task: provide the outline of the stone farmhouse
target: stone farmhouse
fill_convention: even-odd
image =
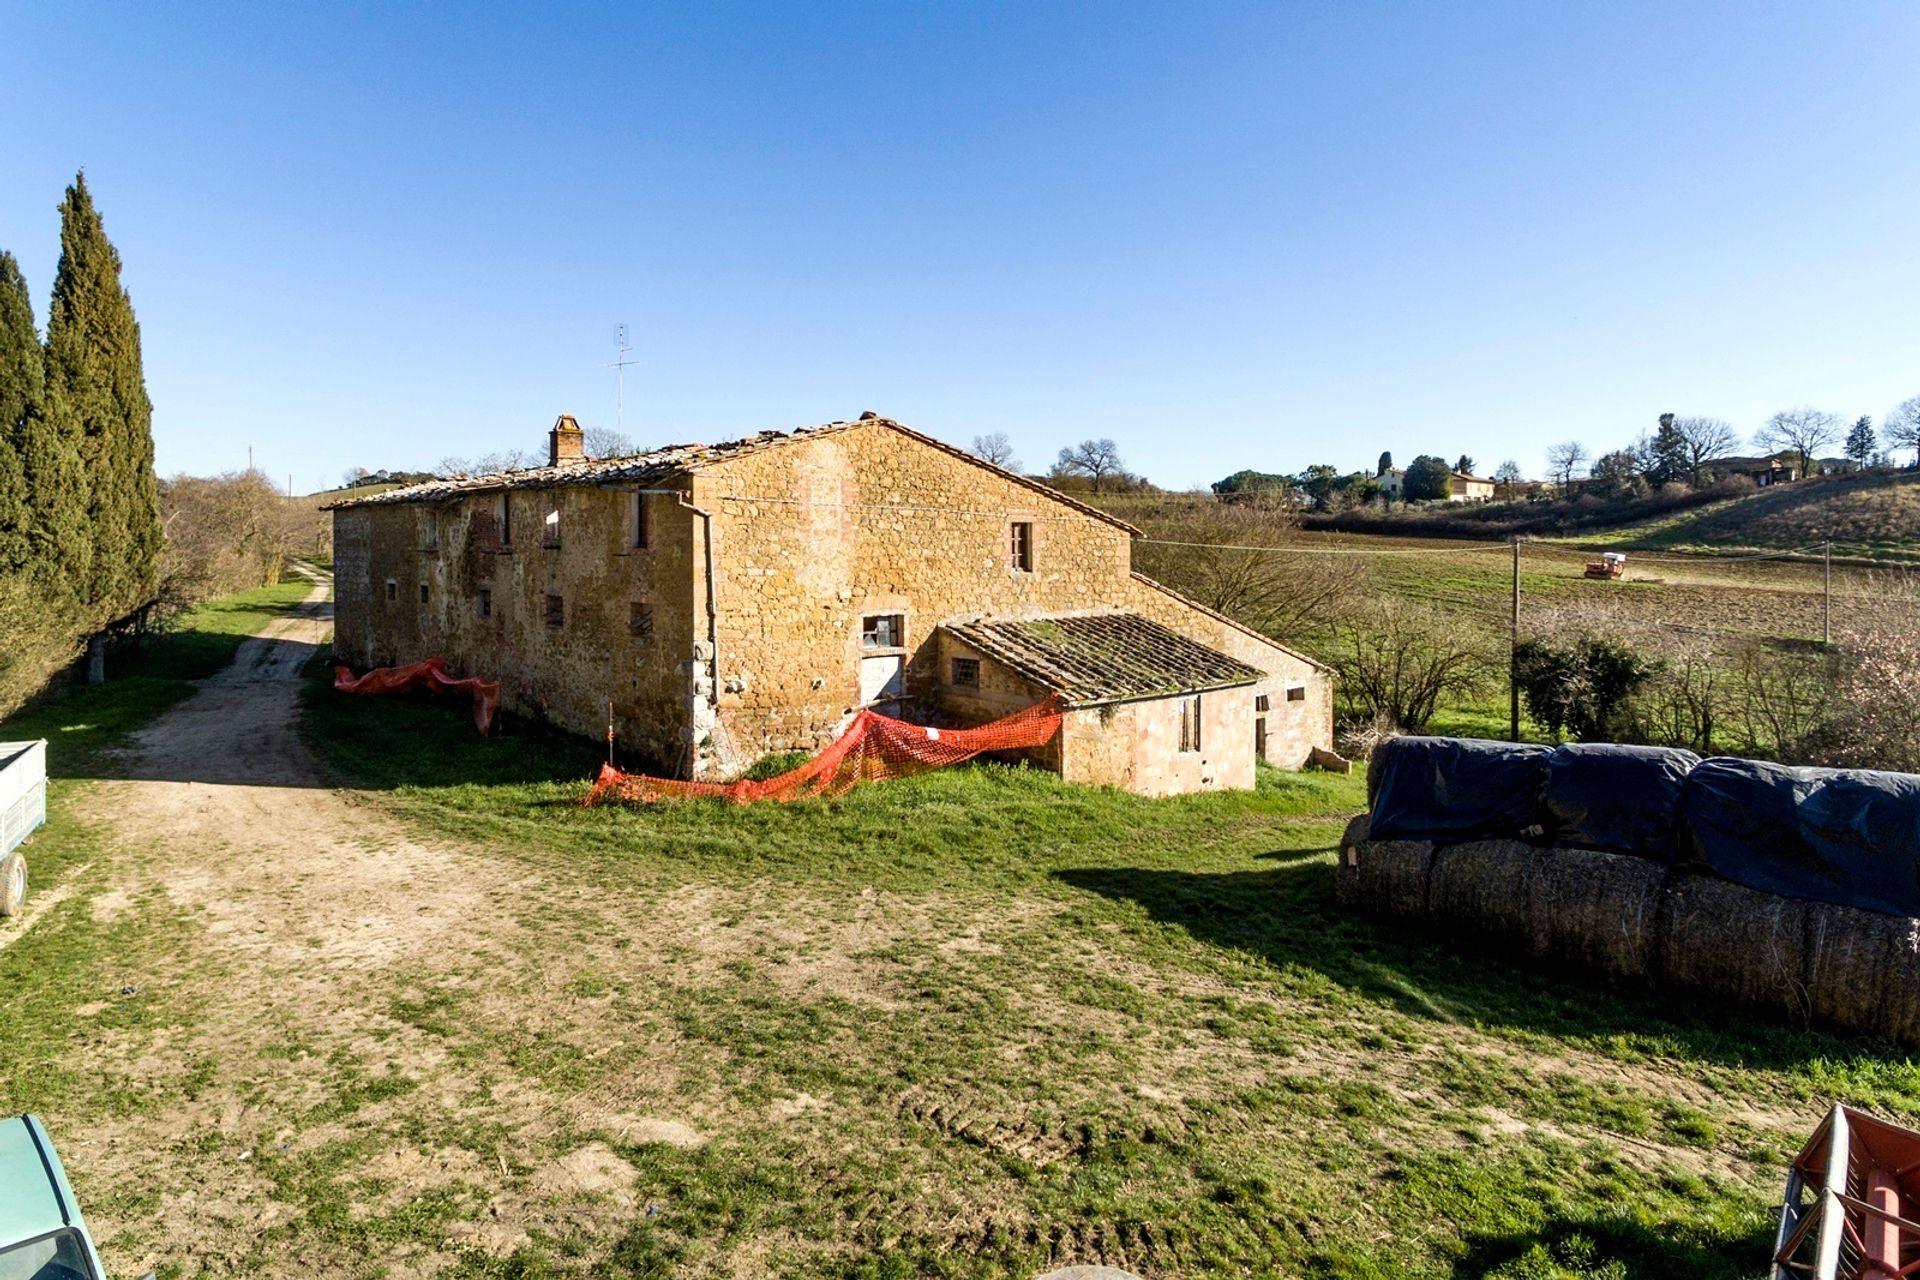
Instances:
[[[889,420],[866,414],[859,421],[587,461],[579,427],[564,415],[552,430],[549,466],[434,481],[333,504],[337,655],[362,668],[445,656],[453,669],[501,680],[504,706],[588,735],[612,729],[626,757],[681,777],[728,778],[769,752],[816,749],[835,739],[862,706],[936,726],[972,726],[1058,694],[1067,709],[1062,732],[1038,761],[1071,780],[1157,794],[1253,786],[1255,756],[1294,769],[1331,748],[1332,686],[1324,667],[1131,571],[1134,528],[1102,511]]]

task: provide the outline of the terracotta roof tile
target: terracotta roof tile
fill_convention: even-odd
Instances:
[[[1061,693],[1069,705],[1087,705],[1137,698],[1164,696],[1250,684],[1267,673],[1190,639],[1138,614],[1118,612],[1056,616],[1017,620],[982,619],[968,623],[948,624],[944,629],[1029,680]]]

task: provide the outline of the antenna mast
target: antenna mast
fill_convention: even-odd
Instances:
[[[617,415],[617,429],[624,432],[624,369],[629,366],[638,362],[629,358],[631,348],[629,343],[628,326],[624,323],[617,325],[616,336],[616,360],[606,366],[616,369],[618,390]]]

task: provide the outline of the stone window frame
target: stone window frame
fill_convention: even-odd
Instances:
[[[398,583],[396,578],[386,578],[385,583],[385,604],[392,605],[397,604],[398,594]]]
[[[949,684],[956,688],[979,688],[981,684],[981,661],[978,657],[955,656],[950,659]]]
[[[439,512],[437,508],[427,506],[423,508],[425,519],[425,529],[421,550],[424,555],[437,555],[440,548]]]
[[[483,620],[491,619],[493,615],[491,588],[482,587],[477,589],[475,605],[476,609],[476,617]]]
[[[1271,699],[1268,693],[1262,692],[1255,695],[1254,710],[1258,713],[1268,712],[1271,708]]]
[[[622,554],[651,549],[653,525],[651,505],[648,501],[649,495],[643,491],[635,491],[630,494],[631,501],[627,503],[624,517],[625,529],[625,544]]]
[[[860,615],[859,650],[862,656],[885,654],[905,653],[908,649],[906,638],[908,631],[908,616],[904,609],[895,609]],[[892,644],[867,644],[868,622],[878,622],[884,619],[892,619],[895,624],[895,636]]]
[[[551,628],[563,628],[565,623],[565,609],[563,596],[555,593],[545,593],[543,604],[544,623]]]
[[[1307,686],[1304,682],[1288,685],[1286,692],[1286,702],[1305,702],[1307,694]]]
[[[1037,534],[1039,523],[1031,513],[1014,513],[1008,520],[1003,542],[1003,548],[1009,573],[1020,576],[1031,576],[1036,572],[1037,554]]]
[[[1181,737],[1179,749],[1181,754],[1197,754],[1203,750],[1203,712],[1202,693],[1180,696],[1181,724]]]
[[[502,551],[512,551],[512,535],[511,490],[502,490],[495,498],[495,520],[498,548]]]
[[[563,491],[558,489],[542,490],[542,507],[541,548],[547,550],[558,550],[562,548]]]
[[[430,602],[430,587],[428,582],[423,581],[418,584],[418,604],[422,606],[427,606]]]

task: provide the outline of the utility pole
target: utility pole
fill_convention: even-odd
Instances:
[[[1831,647],[1831,544],[1830,540],[1824,544],[1823,551],[1823,646]]]
[[[1517,649],[1520,614],[1520,571],[1521,565],[1520,538],[1516,534],[1512,540],[1512,580],[1509,677],[1510,695],[1510,741],[1520,742],[1520,696],[1517,681]]]
[[[618,391],[617,412],[617,429],[624,432],[624,369],[638,361],[629,359],[630,349],[627,324],[617,325],[616,338],[616,360],[605,367],[611,367],[616,370]]]

